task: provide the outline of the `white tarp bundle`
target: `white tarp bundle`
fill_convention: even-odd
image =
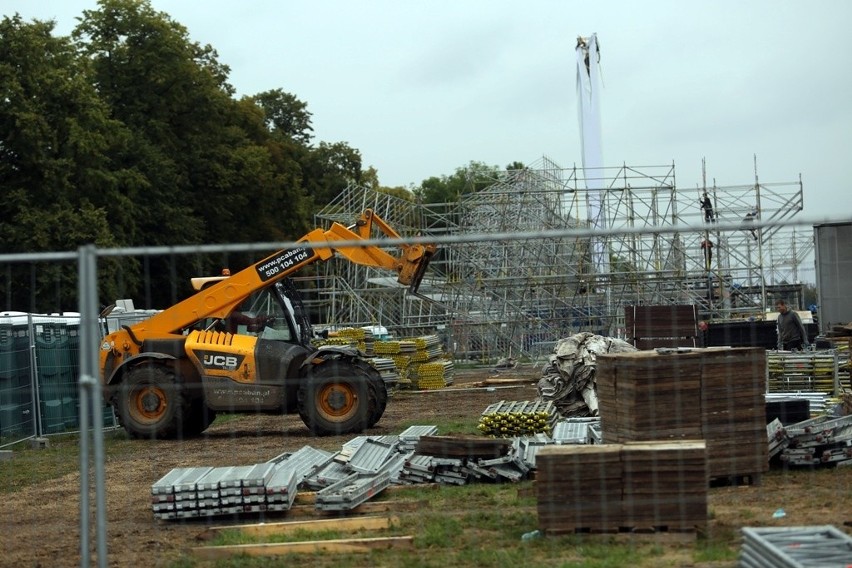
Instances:
[[[542,400],[553,401],[561,417],[581,417],[598,415],[598,401],[596,387],[596,360],[598,355],[609,353],[620,353],[637,351],[635,347],[623,340],[583,332],[560,340],[543,371],[543,375],[537,385],[539,396]]]

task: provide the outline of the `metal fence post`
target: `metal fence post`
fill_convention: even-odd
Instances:
[[[79,274],[79,295],[81,320],[80,331],[80,376],[79,380],[80,410],[80,469],[81,473],[80,502],[81,566],[86,567],[90,565],[90,541],[89,521],[90,517],[89,484],[89,451],[90,419],[92,442],[95,492],[96,540],[97,565],[103,568],[107,566],[105,498],[105,475],[103,433],[102,398],[98,376],[98,350],[100,338],[98,332],[98,312],[97,250],[92,244],[78,248]]]
[[[33,395],[32,402],[35,432],[35,438],[41,438],[44,434],[41,407],[39,383],[38,378],[38,359],[36,353],[36,347],[35,330],[32,313],[27,313],[27,320],[28,348],[29,354],[31,387]]]

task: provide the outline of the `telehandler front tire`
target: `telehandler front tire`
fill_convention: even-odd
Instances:
[[[129,370],[120,387],[117,410],[123,427],[133,438],[166,439],[176,438],[183,433],[183,419],[188,409],[173,374],[169,369],[156,365],[144,365]]]

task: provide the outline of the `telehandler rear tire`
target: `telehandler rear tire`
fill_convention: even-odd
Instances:
[[[144,365],[129,370],[120,387],[117,410],[123,427],[133,438],[166,439],[175,438],[183,434],[183,421],[188,408],[172,373],[169,369],[156,365]]]

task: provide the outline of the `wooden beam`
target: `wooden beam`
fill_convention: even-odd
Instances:
[[[326,552],[335,553],[362,553],[378,549],[413,549],[413,537],[408,535],[395,537],[361,538],[281,543],[270,543],[218,546],[196,547],[192,549],[193,554],[200,559],[209,560],[225,559],[240,555],[257,556],[271,556],[302,553]]]
[[[438,483],[421,483],[413,485],[391,485],[387,487],[382,491],[382,495],[390,495],[395,493],[414,490],[432,489],[439,490],[442,485]],[[299,505],[315,504],[317,491],[301,491],[297,493],[293,505]]]
[[[361,517],[342,518],[262,523],[213,527],[208,528],[199,538],[208,539],[208,534],[211,536],[224,531],[238,531],[246,535],[259,537],[288,534],[299,531],[346,530],[379,529],[384,529],[398,523],[398,517],[361,516]]]

